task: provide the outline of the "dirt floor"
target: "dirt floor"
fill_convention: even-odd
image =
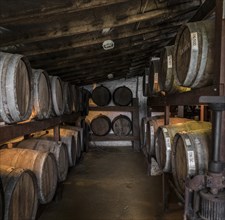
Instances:
[[[40,215],[39,220],[162,220],[179,220],[183,219],[183,208],[176,199],[170,199],[169,208],[168,212],[163,212],[162,205],[162,176],[153,177],[147,176],[147,166],[142,153],[133,152],[130,147],[104,148],[93,148],[86,154],[81,162],[74,168],[70,170],[67,180],[63,184],[62,199],[58,199],[43,207]]]

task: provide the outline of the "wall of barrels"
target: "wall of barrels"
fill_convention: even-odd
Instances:
[[[92,95],[92,99],[90,99],[90,111],[87,117],[90,122],[91,132],[91,140],[90,144],[93,146],[129,146],[133,145],[135,137],[138,142],[139,135],[135,128],[134,132],[134,123],[139,123],[134,120],[134,110],[138,115],[138,99],[134,98],[136,95],[136,83],[131,83],[130,85],[126,82],[127,83],[122,83],[118,81],[114,81],[114,86],[110,85],[111,84],[98,85],[94,87],[89,87],[89,91],[91,91]]]
[[[88,149],[90,124],[84,119],[88,112],[90,94],[88,90],[84,89],[63,81],[57,76],[49,76],[45,70],[39,69],[32,69],[28,60],[25,56],[17,54],[12,54],[0,52],[0,110],[1,132],[8,128],[9,134],[7,134],[8,140],[4,142],[7,138],[1,137],[0,144],[0,220],[35,220],[39,204],[46,204],[53,200],[56,195],[56,192],[61,183],[66,180],[68,173],[70,167],[75,167]],[[16,139],[10,139],[11,136]]]
[[[185,188],[185,182],[187,178],[191,178],[197,175],[206,175],[208,168],[208,163],[212,158],[212,124],[207,121],[210,117],[206,117],[209,112],[202,112],[201,122],[199,117],[191,117],[189,118],[179,117],[178,112],[172,112],[171,105],[186,105],[192,112],[200,108],[199,100],[194,97],[207,96],[213,88],[214,68],[215,28],[215,24],[214,20],[205,20],[197,22],[188,23],[180,28],[174,42],[174,45],[169,45],[162,49],[158,57],[152,57],[149,64],[145,69],[142,88],[143,96],[148,97],[148,111],[141,121],[141,148],[147,162],[149,175],[162,175],[168,177],[172,187],[180,199],[184,202]],[[163,107],[165,114],[161,116],[153,116],[152,114],[159,106]],[[204,111],[205,107],[200,110]],[[186,112],[183,110],[182,115]],[[168,182],[163,184],[169,184]]]

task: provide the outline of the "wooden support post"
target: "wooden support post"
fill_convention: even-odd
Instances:
[[[214,83],[217,85],[217,84],[221,84],[223,86],[221,90],[220,88],[219,95],[221,96],[225,96],[225,64],[224,66],[225,60],[225,0],[216,0],[216,8],[215,29],[215,52],[216,50],[215,57],[214,67],[215,73]],[[220,160],[224,162],[225,162],[225,112],[223,112],[222,119],[221,137],[220,150]]]
[[[165,106],[164,115],[164,124],[167,125],[169,124],[170,110],[170,106],[168,105]]]
[[[134,140],[133,143],[133,148],[134,150],[139,152],[140,150],[140,144],[139,146],[140,141],[139,126],[139,110],[138,105],[139,107],[138,98],[134,98],[133,101],[133,106],[136,107],[136,111],[135,109],[132,113],[133,129],[133,136],[138,137],[138,140]]]
[[[58,125],[57,124],[54,128],[54,140],[56,141],[60,141],[60,126]]]
[[[206,106],[202,105],[200,107],[200,121],[204,121],[205,119],[205,107]]]

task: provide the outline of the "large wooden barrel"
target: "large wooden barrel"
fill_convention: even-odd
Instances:
[[[157,130],[159,127],[164,125],[164,116],[155,116],[153,117],[152,117],[148,120],[145,122],[147,123],[146,128],[147,129],[146,136],[146,143],[147,153],[151,158],[151,156],[155,156],[155,142],[156,134]],[[172,118],[172,116],[169,120],[170,125],[174,124],[183,123],[191,120],[184,118]]]
[[[72,91],[73,107],[73,111],[75,112],[79,112],[80,108],[80,102],[79,104],[80,100],[80,93],[79,89],[76,85],[72,85]]]
[[[4,216],[5,206],[4,197],[3,184],[2,186],[1,175],[0,178],[0,220],[3,220]]]
[[[63,100],[64,110],[64,114],[71,114],[73,109],[73,105],[72,88],[71,84],[68,82],[63,82]]]
[[[29,119],[32,111],[33,101],[33,90],[32,71],[29,62],[26,57],[16,54],[12,54],[0,52],[0,112],[0,119],[7,123],[11,123],[23,121]]]
[[[82,151],[81,153],[82,145],[82,139],[80,131],[75,128],[77,127],[69,126],[64,126],[60,128],[60,132],[61,140],[66,143],[68,142],[68,138],[70,141],[71,137],[71,135],[74,139],[74,143],[73,141],[74,146],[71,146],[71,148],[75,149],[75,154],[74,156],[75,160],[73,165],[74,165],[78,162],[81,157]]]
[[[174,50],[174,45],[171,46],[168,46],[163,49],[160,56],[160,70],[159,79],[161,83],[162,87],[162,90],[166,92],[168,94],[178,93],[188,91],[191,89],[185,87],[179,86],[174,76],[175,67]]]
[[[193,88],[198,88],[213,84],[214,68],[214,62],[215,32],[215,25],[213,20],[205,20],[201,21],[192,23],[188,23],[182,27],[177,36],[175,44],[176,46],[175,50],[176,68],[175,75],[180,85]]]
[[[99,106],[105,106],[109,104],[111,100],[111,94],[109,90],[109,89],[102,85],[97,87],[92,91],[92,99],[95,104]]]
[[[146,66],[145,71],[143,77],[142,85],[142,89],[143,95],[144,96],[146,97],[150,95],[149,79],[149,73],[150,69],[149,67],[147,68]]]
[[[127,106],[131,104],[132,102],[133,95],[131,90],[127,87],[126,86],[122,86],[117,88],[116,88],[113,93],[113,101],[115,105],[122,106]]]
[[[0,177],[2,178],[3,186],[5,194],[5,209],[4,220],[35,220],[38,204],[37,185],[35,176],[30,170],[26,170],[21,168],[17,168],[1,165],[0,166]]]
[[[160,63],[160,62],[159,58],[155,58],[151,60],[150,64],[149,79],[149,83],[150,95],[153,96],[157,95],[162,91],[162,87],[161,82],[159,79]]]
[[[38,189],[38,195],[39,201],[42,205],[51,201],[54,195],[56,189],[57,183],[57,167],[56,162],[54,156],[50,153],[27,149],[19,149],[14,148],[10,149],[4,149],[0,150],[0,164],[14,167],[18,168],[29,169],[34,173],[37,179]]]
[[[49,118],[51,113],[52,104],[51,93],[51,87],[49,77],[46,71],[45,71],[41,69],[33,69],[34,90],[34,101],[32,114],[32,118],[43,119]]]
[[[208,164],[211,154],[212,156],[211,145],[212,141],[211,140],[211,129],[202,129],[204,130],[199,130],[177,133],[174,138],[174,143],[172,149],[172,169],[175,185],[176,183],[177,188],[180,192],[180,193],[184,194],[185,190],[185,179],[188,177],[192,177],[196,175],[205,175],[208,168]]]
[[[175,134],[179,132],[197,130],[202,129],[211,128],[211,123],[207,122],[188,121],[190,122],[181,123],[172,125],[168,125],[160,126],[157,131],[156,137],[155,148],[156,155],[156,159],[161,169],[165,172],[171,172],[171,148]]]
[[[63,93],[63,89],[62,82],[60,78],[56,76],[51,76],[50,79],[51,83],[52,105],[52,111],[53,115],[61,116],[64,112],[64,103],[63,98],[64,100]]]
[[[94,134],[98,136],[104,136],[108,134],[110,132],[111,128],[112,127],[110,118],[109,118],[106,116],[101,114],[97,116],[93,119],[92,120],[90,126],[93,133]]]
[[[54,156],[56,160],[57,164],[58,176],[58,181],[63,181],[66,179],[68,170],[68,155],[66,147],[61,141],[57,142],[52,140],[48,140],[38,139],[33,138],[31,139],[23,140],[16,145],[16,148],[19,148],[37,150],[43,152],[51,152]]]
[[[120,136],[125,136],[129,135],[132,130],[132,122],[129,117],[128,117],[125,115],[118,115],[120,116],[115,117],[112,122],[112,129],[115,135]]]

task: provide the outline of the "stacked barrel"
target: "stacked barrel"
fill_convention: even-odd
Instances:
[[[92,119],[90,126],[93,134],[97,136],[104,136],[110,133],[111,129],[115,135],[120,136],[125,136],[129,135],[132,131],[132,123],[131,119],[127,116],[122,114],[118,115],[111,120],[107,115],[99,114]],[[113,103],[117,106],[128,106],[132,104],[133,95],[131,90],[128,87],[124,86],[119,87],[114,90],[113,95],[111,95],[111,93],[109,89],[102,85],[95,88],[92,93],[92,99],[94,103],[98,106],[102,106],[103,107],[109,105],[109,104],[113,99]]]
[[[150,97],[155,96],[155,97],[171,95],[177,93],[185,92],[213,85],[213,60],[214,62],[215,26],[213,20],[205,20],[186,24],[181,27],[176,37],[174,45],[166,46],[161,52],[160,57],[151,57],[150,65],[145,68],[145,72],[143,78],[143,96]],[[206,174],[211,153],[211,124],[208,122],[200,122],[178,118],[169,118],[169,125],[164,125],[164,117],[143,117],[141,125],[141,131],[142,148],[149,163],[154,159],[156,160],[160,169],[164,172],[172,174],[178,192],[184,195],[186,178],[201,174]]]

